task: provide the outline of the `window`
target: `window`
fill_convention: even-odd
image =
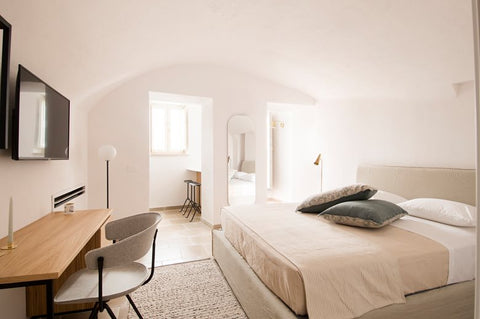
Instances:
[[[187,107],[184,105],[175,104],[166,102],[151,102],[151,154],[156,155],[171,155],[186,154],[188,150],[187,147],[187,133],[188,127],[187,123],[188,117]]]
[[[36,123],[35,134],[35,146],[33,150],[33,154],[40,154],[45,155],[46,137],[46,105],[45,94],[41,94],[38,99],[37,107],[36,108],[37,114],[36,119],[37,119]]]

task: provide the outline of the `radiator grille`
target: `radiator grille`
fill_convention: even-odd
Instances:
[[[64,193],[52,196],[52,202],[53,208],[56,208],[69,201],[85,193],[85,185],[78,187]]]

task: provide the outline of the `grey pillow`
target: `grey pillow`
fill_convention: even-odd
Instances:
[[[341,224],[370,228],[379,228],[389,224],[407,214],[407,212],[397,205],[387,201],[381,200],[363,200],[359,201],[351,201],[338,204],[327,209],[320,214],[322,216],[326,219]]]
[[[368,185],[362,184],[355,184],[339,188],[310,196],[297,206],[296,210],[305,213],[320,213],[326,209],[340,203],[355,200],[366,200],[373,196],[377,191],[376,189]]]

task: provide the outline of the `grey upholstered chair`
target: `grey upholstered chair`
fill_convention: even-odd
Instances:
[[[86,267],[70,276],[56,294],[54,301],[59,304],[96,302],[89,318],[97,318],[98,313],[106,309],[112,319],[116,318],[113,312],[107,303],[111,299],[126,295],[138,317],[142,317],[129,294],[150,280],[153,275],[154,267],[155,237],[156,239],[157,225],[161,219],[161,214],[153,212],[147,212],[107,223],[105,230],[106,238],[115,241],[112,245],[92,250],[85,255]],[[146,266],[136,261],[146,255],[152,246],[152,267],[150,272]]]

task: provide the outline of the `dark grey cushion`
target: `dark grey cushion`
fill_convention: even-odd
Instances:
[[[366,200],[373,196],[377,191],[376,189],[368,185],[362,184],[355,184],[343,187],[310,196],[297,206],[296,210],[305,213],[320,213],[326,209],[339,203],[355,200]]]
[[[320,214],[322,216],[326,219],[341,224],[370,228],[380,228],[398,219],[407,214],[407,212],[397,205],[387,201],[381,200],[362,200],[358,201],[349,201],[338,204],[327,209]]]

